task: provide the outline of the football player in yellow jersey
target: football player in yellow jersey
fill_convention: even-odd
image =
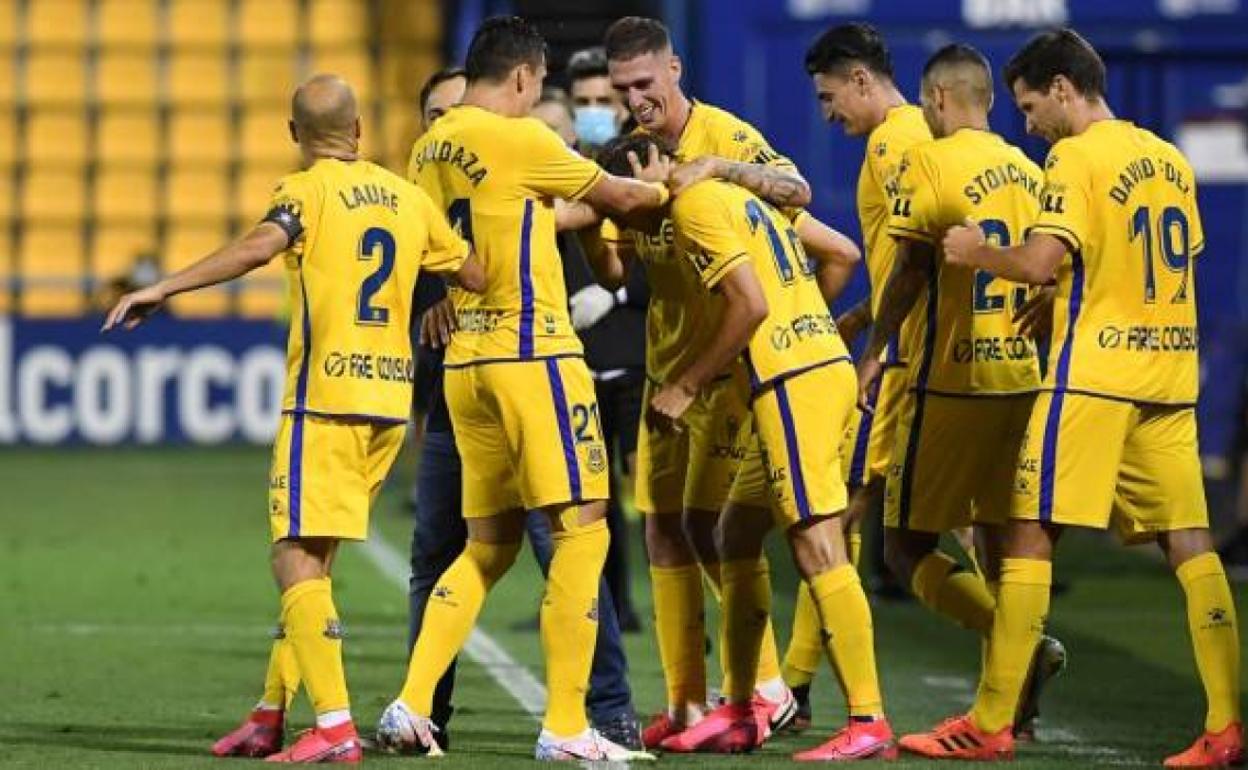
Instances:
[[[1157,541],[1186,595],[1188,625],[1208,706],[1203,735],[1189,749],[1165,760],[1166,767],[1214,768],[1243,761],[1239,666],[1241,653],[1234,604],[1220,560],[1212,548],[1198,452],[1194,408],[1198,393],[1194,261],[1204,245],[1193,171],[1176,147],[1112,114],[1105,100],[1105,66],[1089,43],[1069,28],[1037,34],[1008,63],[1003,73],[1030,131],[1054,143],[1046,162],[1041,212],[1023,242],[1009,247],[989,245],[984,225],[953,228],[943,240],[946,262],[986,271],[1006,280],[1034,283],[1057,279],[1053,345],[1042,393],[1037,397],[1019,459],[996,610],[980,689],[971,711],[924,734],[903,738],[905,748],[928,756],[971,759],[1009,758],[1014,748],[1010,728],[1031,659],[1048,612],[1053,548],[1065,527],[1115,528],[1127,541]]]
[[[703,572],[714,587],[720,582],[713,532],[748,437],[748,405],[729,384],[729,372],[704,391],[684,420],[689,430],[679,433],[663,432],[644,422],[638,440],[636,504],[645,516],[646,543],[655,600],[656,630],[667,689],[667,708],[646,728],[642,739],[650,747],[700,719],[706,705],[706,673],[703,652]],[[612,24],[604,39],[610,78],[643,131],[664,138],[675,147],[675,157],[685,163],[672,176],[673,193],[709,176],[720,176],[741,184],[776,206],[793,207],[809,203],[809,188],[790,161],[774,151],[754,127],[727,112],[688,98],[680,88],[680,60],[673,52],[666,27],[651,18],[627,17]],[[699,293],[699,281],[687,261],[673,250],[673,232],[669,224],[653,234],[631,233],[627,241],[610,245],[619,266],[635,255],[644,260],[652,291],[647,320],[647,404],[677,369],[706,344],[711,326],[704,304],[690,299]],[[818,283],[830,297],[839,294],[859,256],[852,243],[806,214],[799,214],[795,229],[819,262]],[[781,679],[773,635],[767,631],[759,673],[759,703],[777,728],[793,717],[793,699]]]
[[[824,745],[797,757],[807,760],[895,757],[896,748],[883,708],[876,672],[870,611],[856,572],[849,560],[839,517],[846,507],[846,488],[840,473],[839,444],[827,438],[842,434],[854,409],[856,383],[848,355],[792,223],[782,213],[742,187],[716,178],[693,183],[674,198],[669,212],[678,255],[689,262],[715,310],[707,320],[713,328],[704,345],[682,360],[651,400],[652,421],[676,430],[698,397],[742,356],[745,375],[727,384],[749,402],[757,447],[739,466],[717,530],[729,686],[722,706],[659,745],[670,751],[745,752],[761,744],[771,729],[752,703],[761,646],[768,629],[772,593],[762,547],[765,536],[777,523],[789,540],[800,573],[810,586],[829,655],[844,679],[850,714],[849,725]],[[633,135],[607,145],[601,160],[611,170],[627,168],[627,156],[665,142],[661,136]]]
[[[848,345],[878,311],[884,285],[892,269],[897,243],[885,232],[902,153],[911,145],[932,139],[919,107],[908,104],[894,82],[892,58],[881,35],[868,24],[852,23],[834,26],[822,34],[806,52],[805,69],[811,77],[824,119],[841,125],[847,135],[866,137],[864,158],[857,181],[857,203],[870,286],[870,297],[837,319]],[[870,410],[855,414],[841,450],[850,491],[849,507],[843,523],[848,527],[851,554],[856,565],[861,538],[859,532],[863,517],[877,510],[882,498],[884,478],[903,401],[906,397],[905,366],[910,357],[902,339],[893,339],[883,355],[886,366],[880,387],[875,391]],[[809,690],[823,650],[819,629],[809,594],[799,589],[793,629],[784,662],[784,677],[803,705],[803,723],[809,723]]]
[[[885,495],[885,557],[891,569],[926,606],[987,638],[991,630],[1002,541],[1013,489],[1014,468],[999,457],[1018,455],[1040,378],[1035,346],[1012,319],[1026,305],[1027,287],[943,261],[938,242],[946,230],[973,216],[1000,245],[1018,241],[1037,215],[1043,172],[1021,152],[990,131],[987,115],[992,106],[993,82],[988,61],[972,47],[953,43],[937,51],[924,66],[921,108],[936,140],[913,145],[904,153],[887,231],[897,242],[896,259],[876,312],[868,344],[859,365],[860,405],[866,410],[884,373],[883,353],[909,316],[905,348],[912,354],[906,382],[914,397],[906,398],[900,414]],[[1057,641],[1046,636],[1037,650],[1035,671],[1016,730],[1030,731],[1040,687],[1064,666],[1065,652]],[[939,549],[940,534],[973,525],[981,536],[983,577],[965,569]]]
[[[449,109],[414,146],[410,174],[471,242],[486,267],[487,290],[480,295],[454,295],[458,322],[444,361],[446,397],[463,465],[463,509],[469,537],[464,551],[434,587],[401,693],[381,716],[377,734],[382,747],[436,753],[429,717],[435,685],[469,636],[487,592],[510,567],[520,547],[527,511],[540,509],[550,517],[554,548],[541,614],[541,640],[546,659],[548,707],[536,748],[537,759],[620,760],[643,758],[602,738],[587,722],[584,703],[597,628],[597,587],[609,540],[604,519],[608,461],[598,421],[593,385],[568,315],[568,304],[555,237],[555,199],[579,200],[619,216],[662,205],[668,196],[666,187],[606,175],[598,165],[576,154],[544,124],[528,115],[539,97],[546,68],[545,43],[534,27],[514,16],[486,20],[474,35],[465,62],[467,86],[462,103]]]
[[[482,267],[423,191],[381,168],[358,159],[359,118],[354,93],[337,76],[319,75],[300,86],[293,98],[290,129],[301,150],[305,170],[282,178],[265,219],[238,241],[152,286],[122,298],[103,327],[134,326],[171,296],[236,278],[283,254],[293,310],[288,349],[288,375],[269,483],[272,566],[282,597],[279,631],[272,647],[264,695],[244,724],[212,747],[215,755],[263,756],[277,762],[359,762],[362,749],[351,718],[341,656],[342,632],[331,594],[331,566],[340,541],[366,538],[369,508],[400,448],[411,402],[413,368],[409,326],[413,288],[421,268],[455,277],[462,287],[478,292],[485,287]],[[316,712],[316,727],[282,752],[284,711],[301,677]]]

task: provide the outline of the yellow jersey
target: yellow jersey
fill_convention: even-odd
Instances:
[[[425,193],[398,176],[369,162],[320,159],[306,170],[283,177],[273,194],[267,221],[279,225],[288,235],[289,245],[283,256],[292,311],[287,357],[287,377],[282,405],[285,412],[358,417],[383,421],[406,422],[410,414],[414,372],[410,328],[413,293],[419,270],[457,271],[469,253],[469,245],[456,234]]]
[[[888,222],[893,198],[897,190],[897,177],[903,153],[914,144],[931,140],[932,135],[919,107],[907,104],[891,108],[886,114],[884,121],[869,133],[857,184],[856,197],[870,287],[870,303],[873,319],[878,312],[884,288],[893,269],[897,243],[888,235]],[[910,351],[903,349],[912,313],[897,338],[891,341],[883,354],[886,364],[903,364],[908,360]]]
[[[568,301],[556,239],[554,198],[576,200],[594,186],[605,174],[597,164],[573,152],[549,127],[534,118],[508,118],[473,105],[451,107],[413,146],[408,173],[410,179],[423,188],[474,248],[485,267],[487,287],[483,294],[452,292],[459,325],[446,354],[446,367],[496,361],[526,360],[582,354],[582,347],[568,317]]]
[[[1051,390],[1085,393],[1156,404],[1195,404],[1198,394],[1197,313],[1193,260],[1204,248],[1204,234],[1197,206],[1195,176],[1187,160],[1173,145],[1125,120],[1096,121],[1084,132],[1055,143],[1046,161],[1041,213],[1031,231],[1053,235],[1065,241],[1072,251],[1058,269],[1053,343],[1045,385]]]
[[[718,180],[706,180],[690,187],[672,200],[671,217],[675,227],[676,249],[695,270],[704,293],[709,295],[721,279],[737,267],[748,265],[760,282],[768,307],[768,315],[755,332],[744,355],[753,393],[759,392],[779,380],[836,360],[848,360],[848,352],[815,280],[812,266],[788,217],[743,188]],[[708,339],[717,332],[715,326],[699,332]]]
[[[632,231],[636,251],[646,268],[651,294],[647,315],[647,341],[646,366],[648,377],[662,383],[675,371],[680,369],[704,346],[710,332],[717,324],[718,312],[713,300],[701,290],[699,276],[687,259],[675,249],[675,233],[670,219],[665,219],[659,232],[653,235]],[[685,162],[712,155],[735,161],[765,164],[795,170],[791,161],[774,151],[757,129],[726,111],[695,100],[677,146],[676,160]]]
[[[912,310],[903,347],[915,356],[907,376],[916,391],[962,395],[994,395],[1033,392],[1039,388],[1040,375],[1034,342],[1019,332],[1011,317],[1027,298],[1027,286],[995,278],[990,273],[945,263],[938,253],[926,292]],[[990,240],[1004,247],[1020,241],[1039,211],[1043,172],[1018,149],[991,132],[964,128],[949,136],[912,145],[903,156],[887,231],[894,238],[925,242],[939,248],[945,231],[970,217],[978,221]]]

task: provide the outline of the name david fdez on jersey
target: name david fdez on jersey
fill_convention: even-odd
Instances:
[[[350,352],[332,351],[324,357],[322,368],[326,377],[402,383],[413,383],[415,376],[415,365],[412,357],[378,355],[368,352]]]

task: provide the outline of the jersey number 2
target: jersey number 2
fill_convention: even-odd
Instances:
[[[397,250],[393,235],[386,229],[374,227],[366,230],[361,238],[358,257],[363,261],[370,261],[378,247],[381,251],[380,264],[361,284],[357,304],[357,323],[367,325],[387,325],[389,320],[389,309],[372,305],[372,300],[392,274]]]

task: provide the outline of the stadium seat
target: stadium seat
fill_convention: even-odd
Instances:
[[[250,273],[240,281],[238,302],[239,312],[244,316],[256,318],[273,318],[288,316],[285,269],[281,258],[276,258],[267,265]]]
[[[223,227],[202,225],[175,226],[171,229],[164,254],[163,269],[167,272],[172,272],[188,265],[223,245],[227,241]],[[171,300],[170,309],[175,314],[193,316],[214,316],[224,314],[229,309],[229,293],[222,286],[179,295]]]
[[[0,120],[0,175],[7,175],[11,166],[18,160],[18,149],[16,145],[16,120],[12,119]]]
[[[13,176],[10,169],[0,169],[0,226],[7,227],[10,217],[13,213],[16,203],[14,196]],[[7,235],[0,235],[0,252],[6,252],[9,246]],[[0,285],[0,294],[3,294],[3,287]]]
[[[0,106],[7,108],[15,102],[17,97],[17,84],[16,57],[9,55],[0,56]],[[0,49],[9,53],[11,44],[0,43]]]
[[[39,0],[27,3],[26,37],[27,43],[36,49],[47,47],[79,48],[85,44],[87,37],[87,3],[77,0]]]
[[[288,109],[284,108],[257,108],[246,111],[243,116],[241,138],[240,155],[244,165],[289,166],[298,159],[298,150],[290,136],[288,128]]]
[[[0,49],[10,49],[17,43],[17,20],[18,4],[14,2],[0,4]],[[0,284],[0,297],[4,296],[4,287]],[[4,268],[3,262],[0,260],[0,269]]]
[[[33,315],[67,315],[80,313],[86,308],[83,294],[86,276],[80,226],[75,225],[60,225],[38,224],[26,228],[22,237],[18,263],[18,268],[25,284],[22,295],[21,311]]]
[[[156,175],[153,168],[111,167],[105,166],[98,172],[95,182],[93,211],[96,218],[107,221],[151,222],[157,214]]]
[[[106,51],[99,57],[96,78],[96,92],[99,103],[107,107],[152,104],[157,94],[156,78],[158,65],[156,58],[150,53],[127,51]]]
[[[236,207],[233,213],[244,225],[257,221],[267,213],[272,194],[279,179],[297,169],[293,166],[244,166],[241,174],[237,193],[234,200]]]
[[[174,113],[171,126],[170,156],[175,165],[185,164],[216,165],[225,163],[228,159],[231,145],[228,121],[223,110],[185,110]]]
[[[159,3],[148,0],[99,0],[98,17],[98,40],[105,51],[121,47],[152,48],[158,43],[158,28],[157,11]]]
[[[405,175],[412,146],[420,132],[415,103],[396,100],[385,102],[382,127],[369,126],[371,131],[365,129],[364,136],[365,153],[370,157],[386,158],[387,166]]]
[[[54,223],[59,227],[75,230],[84,211],[84,180],[81,168],[59,169],[34,166],[28,171],[22,191],[22,215],[28,221]]]
[[[155,244],[154,231],[150,224],[101,224],[95,228],[91,252],[91,273],[97,281],[104,282],[129,273],[137,256],[147,253],[153,253]]]
[[[42,110],[31,113],[26,132],[26,160],[32,165],[40,167],[55,166],[79,166],[86,160],[88,149],[87,126],[80,111]]]
[[[292,51],[260,51],[250,50],[244,52],[240,59],[240,76],[238,80],[239,88],[235,96],[246,105],[285,103],[289,100],[297,81],[296,57]]]
[[[180,52],[170,59],[167,98],[171,104],[179,106],[214,106],[224,104],[227,100],[228,69],[225,50],[209,52]]]
[[[83,56],[80,52],[36,50],[29,55],[25,79],[25,97],[28,104],[40,106],[80,106],[85,97],[85,81],[86,67]]]
[[[169,215],[177,222],[221,222],[227,214],[228,194],[227,180],[224,168],[188,168],[175,166],[170,176],[166,199]]]
[[[229,3],[218,0],[170,0],[168,21],[169,41],[175,50],[184,50],[191,48],[218,50],[224,49],[227,43]]]
[[[98,158],[101,163],[151,166],[156,163],[160,149],[160,140],[157,117],[152,110],[109,109],[102,112],[98,128],[97,145]]]
[[[289,50],[293,49],[296,43],[296,34],[300,27],[300,10],[295,0],[243,0],[239,7],[239,25],[241,41],[245,49],[255,49],[261,47]]]
[[[350,0],[312,0],[309,7],[309,24],[311,43],[315,49],[346,46],[363,42],[369,37],[369,19],[368,4]]]
[[[313,56],[311,71],[318,73],[330,73],[338,75],[345,79],[353,88],[362,112],[367,116],[375,90],[370,55],[362,48],[355,49],[330,49],[316,51]]]

